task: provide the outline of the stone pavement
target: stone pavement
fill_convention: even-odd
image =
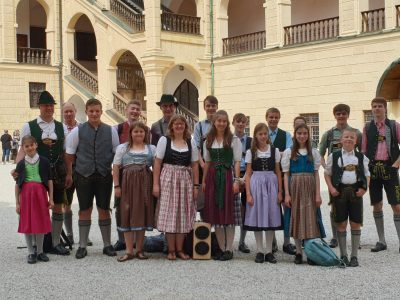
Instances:
[[[102,255],[102,246],[100,233],[95,214],[90,236],[95,245],[88,248],[88,256],[82,260],[75,259],[76,244],[71,256],[65,257],[50,255],[50,262],[31,265],[26,264],[26,249],[16,249],[24,244],[23,236],[17,233],[18,218],[15,212],[14,186],[9,173],[14,165],[0,165],[0,270],[0,299],[48,299],[52,298],[71,299],[206,299],[218,299],[315,299],[319,298],[334,299],[400,299],[400,288],[397,280],[400,276],[400,255],[390,207],[385,203],[386,238],[389,250],[375,254],[370,252],[370,248],[375,244],[377,238],[368,197],[364,199],[364,225],[361,239],[362,249],[359,254],[360,267],[343,269],[318,267],[292,264],[293,258],[279,251],[277,254],[278,264],[254,264],[255,242],[252,232],[248,234],[247,241],[253,253],[245,255],[235,251],[233,261],[224,262],[204,261],[167,261],[163,254],[150,254],[151,258],[146,261],[133,260],[125,263],[118,263],[116,259]],[[329,212],[326,186],[322,183],[323,208],[323,218],[330,240]],[[74,199],[74,231],[78,232],[76,217],[77,213],[77,203]],[[279,247],[282,243],[282,232],[277,232]],[[113,224],[113,241],[116,240],[115,224]]]

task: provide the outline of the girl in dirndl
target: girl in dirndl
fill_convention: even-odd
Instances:
[[[16,212],[20,215],[18,233],[24,233],[29,254],[27,260],[30,265],[39,261],[47,262],[49,259],[43,251],[44,234],[51,232],[51,224],[49,210],[54,207],[53,196],[53,183],[51,179],[50,168],[50,163],[48,159],[42,156],[39,156],[36,150],[38,146],[34,137],[27,135],[22,140],[21,146],[26,154],[24,159],[17,164],[16,171],[18,175],[15,188],[16,204]],[[37,251],[35,252],[33,244],[36,240]]]
[[[157,229],[162,232],[165,232],[168,246],[168,253],[167,258],[174,261],[177,257],[183,260],[187,260],[191,258],[183,251],[183,246],[185,235],[193,229],[197,211],[196,202],[198,194],[199,184],[198,151],[194,141],[191,138],[188,124],[184,116],[180,115],[175,115],[171,118],[168,128],[168,135],[159,139],[157,146],[153,177],[153,195],[158,198],[156,210],[156,217]]]
[[[245,161],[246,161],[246,181],[247,201],[244,229],[254,232],[257,248],[257,252],[255,262],[260,263],[266,262],[275,263],[277,262],[273,254],[272,247],[275,230],[282,230],[282,214],[280,204],[282,201],[282,179],[280,167],[280,154],[279,149],[274,147],[269,140],[269,133],[267,125],[263,123],[260,123],[255,126],[251,148],[246,153]],[[263,251],[263,231],[265,231],[266,246],[265,257]]]
[[[121,197],[120,207],[121,219],[121,224],[118,228],[119,231],[124,233],[124,237],[126,242],[126,252],[124,256],[118,258],[119,263],[132,259],[136,256],[139,260],[149,258],[142,252],[145,230],[152,231],[154,219],[154,209],[152,193],[153,179],[150,168],[153,164],[155,153],[155,146],[149,144],[148,135],[149,137],[148,128],[144,123],[138,121],[132,123],[129,129],[129,141],[118,146],[116,152],[113,163],[113,178],[116,197]],[[136,239],[136,255],[133,253],[134,239]]]
[[[309,127],[304,124],[300,124],[295,128],[293,142],[293,147],[284,151],[281,162],[282,168],[284,175],[285,201],[285,205],[291,208],[291,215],[289,231],[291,236],[295,239],[296,247],[295,264],[302,264],[302,240],[318,238],[322,235],[317,221],[317,208],[322,204],[320,193],[320,183],[318,171],[320,164],[320,156],[319,152],[311,147]]]
[[[233,243],[235,232],[235,226],[242,225],[240,209],[235,209],[241,206],[237,197],[233,196],[239,192],[240,170],[240,164],[242,153],[242,146],[240,140],[232,134],[228,115],[224,110],[219,110],[214,116],[213,121],[204,145],[204,157],[205,163],[203,177],[202,187],[205,194],[204,221],[214,225],[218,244],[222,252],[217,252],[213,259],[225,261],[233,259]]]

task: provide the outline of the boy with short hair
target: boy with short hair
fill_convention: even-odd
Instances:
[[[232,124],[234,127],[234,134],[240,139],[242,146],[242,157],[240,165],[240,178],[244,179],[246,169],[246,165],[245,160],[246,152],[251,146],[252,138],[245,133],[245,129],[248,123],[248,118],[242,113],[238,113],[234,115]],[[241,201],[241,213],[243,222],[244,222],[246,203],[246,193],[244,180],[240,180],[240,192],[238,196],[240,198],[237,200]],[[245,238],[248,231],[243,229],[243,225],[241,225],[240,236],[238,250],[244,253],[250,253],[250,249],[248,247],[245,242]]]
[[[361,228],[363,220],[363,203],[362,196],[366,193],[369,183],[370,175],[368,167],[369,159],[359,151],[355,150],[357,139],[357,130],[350,128],[345,128],[340,141],[342,145],[341,150],[331,153],[328,157],[325,170],[325,178],[332,200],[333,213],[336,226],[341,258],[347,266],[356,267],[359,265],[357,255],[360,242]],[[348,218],[350,222],[351,232],[351,257],[350,261],[348,260],[346,242],[347,231],[346,231]]]
[[[326,166],[324,157],[328,149],[328,155],[334,152],[340,151],[342,146],[340,140],[344,129],[351,128],[347,123],[350,113],[350,107],[345,104],[337,104],[333,109],[333,114],[336,121],[336,125],[324,133],[322,136],[319,147],[319,151],[321,156],[321,163],[324,167]],[[337,232],[332,211],[331,211],[330,215],[330,219],[332,231],[332,238],[330,242],[330,247],[333,248],[337,247],[338,244],[337,239]],[[357,142],[356,146],[360,151],[361,145],[362,135],[360,131],[356,129],[357,138]],[[330,194],[330,198],[329,205],[332,201],[332,198]]]

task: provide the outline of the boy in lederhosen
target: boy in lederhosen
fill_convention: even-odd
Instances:
[[[372,113],[374,118],[372,121],[366,124],[363,131],[362,152],[369,158],[370,162],[371,181],[369,190],[374,219],[378,234],[379,240],[371,251],[378,252],[387,249],[384,232],[384,221],[382,208],[383,206],[383,195],[382,190],[384,187],[388,201],[392,208],[393,214],[394,222],[399,240],[400,240],[400,187],[398,171],[400,164],[400,151],[399,147],[400,135],[400,124],[396,121],[387,119],[387,101],[382,97],[376,97],[371,102]]]
[[[340,141],[342,145],[341,149],[330,154],[327,161],[325,171],[325,178],[332,201],[332,211],[337,231],[338,242],[340,250],[340,256],[347,266],[355,267],[359,265],[357,256],[360,243],[361,229],[363,221],[363,201],[362,197],[366,192],[368,187],[370,174],[368,167],[369,159],[364,155],[355,149],[357,138],[357,129],[347,128],[343,132]],[[351,232],[351,258],[349,262],[348,258],[346,242],[347,234],[346,230],[348,218],[350,222]]]

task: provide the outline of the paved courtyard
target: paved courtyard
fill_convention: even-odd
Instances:
[[[245,255],[235,251],[233,260],[228,262],[200,261],[167,261],[163,254],[151,254],[151,259],[144,261],[134,260],[124,263],[118,263],[116,259],[102,255],[102,241],[95,214],[90,236],[95,246],[87,248],[89,255],[83,260],[75,259],[76,244],[70,257],[65,257],[50,255],[50,263],[38,263],[32,266],[26,263],[27,250],[16,248],[25,245],[23,236],[17,233],[18,218],[15,212],[14,188],[9,173],[13,165],[0,165],[0,252],[0,299],[48,299],[52,298],[71,299],[253,299],[340,299],[400,299],[400,256],[398,243],[390,207],[385,203],[386,238],[389,250],[376,254],[370,253],[370,247],[375,244],[377,238],[368,197],[364,199],[364,225],[361,239],[362,249],[359,254],[360,267],[343,269],[335,268],[314,267],[304,264],[299,266],[293,264],[293,257],[277,252],[278,264],[254,264],[255,242],[252,232],[248,234],[247,242],[253,253]],[[323,220],[330,239],[329,212],[327,201],[328,196],[326,187],[323,183]],[[78,208],[74,199],[74,231],[78,232],[76,217]],[[278,243],[282,245],[282,233],[277,233]],[[112,241],[117,240],[114,223]],[[238,233],[235,246],[237,248]]]

